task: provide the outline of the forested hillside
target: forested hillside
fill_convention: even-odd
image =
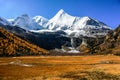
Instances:
[[[26,41],[19,38],[13,34],[0,27],[0,56],[13,56],[28,55],[37,55],[44,54],[48,54],[48,51],[37,46],[29,43]]]

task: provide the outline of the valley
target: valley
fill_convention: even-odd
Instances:
[[[3,18],[0,18],[0,80],[104,80],[120,80],[120,67],[119,69],[120,63],[120,26],[119,26],[114,30],[112,30],[109,26],[102,22],[87,16],[81,17],[72,16],[67,13],[62,9],[58,11],[58,12],[53,18],[49,19],[49,20],[41,16],[36,16],[32,18],[31,18],[26,14],[24,14],[20,16],[15,19],[7,20]]]
[[[0,11],[0,80],[120,80],[120,19],[119,21],[120,15],[120,0],[68,0],[11,0],[0,0],[0,6],[1,4]]]
[[[14,57],[10,57],[6,58],[4,57],[0,58],[0,80],[100,80],[104,79],[105,80],[120,80],[120,58],[119,56],[109,55],[83,55],[81,56],[30,56]]]

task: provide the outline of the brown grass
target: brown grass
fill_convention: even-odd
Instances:
[[[101,79],[108,80],[120,80],[120,61],[120,57],[116,56],[108,55],[104,56],[104,55],[97,55],[93,56],[46,56],[22,57],[0,58],[0,80],[103,80]],[[29,66],[23,66],[25,65],[31,65]]]

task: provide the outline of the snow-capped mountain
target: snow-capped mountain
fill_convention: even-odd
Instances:
[[[75,17],[71,16],[64,12],[65,11],[61,9],[52,19],[50,19],[47,25],[48,27],[48,29],[53,30],[65,30],[69,28],[70,28],[73,23],[75,19]]]
[[[89,17],[84,16],[86,17],[75,17],[70,15],[65,12],[63,12],[65,11],[61,9],[52,19],[50,19],[47,25],[48,27],[48,29],[57,30],[69,30],[67,29],[72,30],[80,30],[85,28],[86,30],[86,28],[97,29],[103,28],[110,29],[110,27],[109,27],[105,24],[99,21],[93,19]]]
[[[81,44],[82,40],[82,38],[85,38],[89,40],[88,38],[104,37],[108,32],[108,31],[112,29],[105,24],[99,21],[86,16],[84,17],[80,17],[72,16],[67,13],[63,10],[61,9],[54,17],[49,20],[41,16],[37,16],[33,17],[32,18],[25,14],[20,16],[15,19],[8,19],[8,21],[2,18],[0,18],[0,25],[4,25],[6,26],[1,26],[4,28],[11,32],[12,32],[17,35],[29,41],[30,42],[35,44],[46,49],[53,49],[57,48],[62,49],[73,50],[73,51]]]
[[[5,19],[1,17],[0,18],[0,25],[11,25],[11,23]]]
[[[11,24],[15,23],[14,22],[14,19],[7,19],[7,21]]]
[[[36,16],[32,18],[34,19],[33,20],[41,26],[45,27],[49,20],[41,16]]]
[[[89,36],[93,34],[94,33],[98,35],[105,35],[111,28],[109,27],[105,24],[99,21],[86,16],[84,17],[78,17],[72,16],[67,13],[62,9],[53,17],[53,18],[49,20],[49,21],[46,25],[49,30],[61,30],[65,31],[68,35],[74,34],[76,36],[83,35],[87,36],[85,35],[89,35]]]
[[[86,36],[97,35],[105,35],[111,28],[109,27],[105,24],[104,23],[99,21],[86,16],[84,17],[80,17],[72,16],[67,13],[62,9],[54,16],[54,17],[49,20],[41,16],[36,16],[32,18],[31,18],[27,15],[25,14],[19,17],[17,17],[13,22],[13,20],[9,22],[12,22],[13,26],[18,26],[26,30],[29,30],[33,32],[41,32],[42,30],[42,32],[46,31],[44,32],[49,31],[47,32],[51,31],[49,32],[54,31],[52,32],[60,30],[65,32],[69,35],[79,36],[82,35]]]
[[[50,19],[46,26],[47,26],[49,30],[62,30],[69,34],[69,35],[73,33],[78,33],[75,35],[84,34],[91,33],[90,30],[98,30],[98,34],[102,29],[104,33],[104,30],[110,30],[111,28],[107,26],[107,25],[101,22],[86,16],[84,17],[75,17],[70,15],[65,12],[63,12],[65,11],[61,9],[52,19]]]
[[[26,14],[25,14],[21,16],[16,18],[13,23],[13,26],[18,26],[24,29],[29,30],[39,30],[44,28],[42,27],[32,19]]]

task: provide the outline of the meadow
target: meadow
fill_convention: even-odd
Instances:
[[[79,56],[31,56],[13,57],[1,57],[0,60],[0,80],[120,80],[120,58],[119,56],[109,55],[83,55]]]

